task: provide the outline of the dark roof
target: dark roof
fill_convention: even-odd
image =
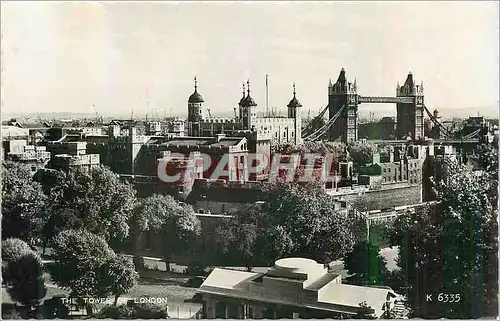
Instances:
[[[405,81],[404,86],[409,86],[411,88],[415,87],[414,86],[414,81],[413,76],[411,72],[409,72],[409,73],[406,80]]]
[[[244,137],[226,137],[222,138],[218,141],[213,137],[177,137],[169,141],[166,141],[160,137],[151,139],[146,144],[160,144],[166,146],[208,146],[216,148],[223,147],[227,147],[237,145]]]
[[[292,100],[289,102],[288,107],[302,107],[302,106],[295,96],[294,96]]]
[[[250,107],[257,106],[257,105],[254,99],[249,94],[241,101],[240,105],[243,107]]]
[[[191,103],[203,103],[204,101],[203,97],[198,93],[196,87],[195,90],[193,94],[189,97],[188,102]]]
[[[337,85],[335,86],[341,90],[344,90],[347,82],[347,80],[344,68],[342,68],[340,72],[339,76],[335,85]]]
[[[296,97],[295,87],[295,83],[293,86],[294,87],[293,96],[292,100],[291,100],[287,106],[288,107],[294,107],[294,108],[298,107],[302,107],[302,106]]]
[[[87,135],[89,136],[85,136],[84,140],[87,142],[92,143],[104,143],[108,142],[108,136],[102,135]]]
[[[219,141],[220,142],[215,142],[211,144],[208,144],[208,146],[219,148],[217,147],[225,147],[234,146],[241,142],[242,138],[241,137],[239,138],[224,138]]]

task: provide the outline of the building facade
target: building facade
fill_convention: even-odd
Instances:
[[[266,318],[270,319],[289,318],[347,318],[355,316],[360,310],[360,305],[363,301],[370,307],[373,315],[377,318],[382,317],[385,311],[392,310],[397,296],[390,288],[384,288],[366,287],[342,284],[342,279],[340,275],[328,272],[324,265],[309,259],[299,258],[287,258],[278,260],[266,273],[258,273],[228,270],[215,268],[197,291],[202,294],[204,305],[204,318],[212,319],[217,318],[225,319]]]
[[[261,117],[257,117],[257,104],[251,94],[249,81],[247,81],[246,94],[244,86],[243,91],[243,95],[238,104],[238,108],[234,108],[234,117],[212,117],[210,110],[203,107],[205,102],[202,96],[198,91],[197,81],[195,79],[195,90],[188,100],[188,113],[187,128],[188,136],[197,137],[212,137],[216,134],[224,134],[233,136],[238,135],[245,131],[256,132],[256,142],[292,143],[299,144],[302,142],[301,134],[302,126],[302,106],[296,97],[295,86],[294,84],[293,98],[287,106],[287,117],[273,117],[269,116]]]

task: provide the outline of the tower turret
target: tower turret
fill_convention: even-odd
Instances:
[[[398,139],[403,139],[410,138],[414,140],[420,139],[424,137],[424,123],[423,114],[424,104],[423,81],[419,87],[414,80],[413,75],[410,71],[403,85],[397,88],[397,97],[411,97],[413,102],[397,103],[397,125],[396,134]]]
[[[342,112],[337,119],[335,123],[331,128],[329,134],[329,138],[332,140],[336,140],[340,138],[343,142],[357,141],[358,135],[358,107],[357,82],[351,83],[347,80],[345,69],[342,67],[337,81],[329,92],[329,117],[330,119],[334,117],[343,106],[344,108]]]
[[[293,97],[292,99],[287,106],[288,108],[288,117],[294,119],[294,144],[298,144],[302,143],[301,132],[301,119],[302,121],[301,108],[303,107],[296,97],[296,87],[294,82],[293,87]]]
[[[194,93],[189,97],[188,102],[188,136],[200,136],[200,123],[203,119],[203,106],[204,100],[201,94],[198,93],[197,89],[198,87],[197,82],[197,78],[195,75],[194,80]]]
[[[247,81],[247,95],[240,103],[240,119],[243,125],[243,129],[247,129],[249,130],[252,128],[253,122],[256,116],[255,108],[257,105],[253,98],[251,97],[250,92],[250,83],[248,79]]]
[[[243,107],[244,101],[246,97],[245,84],[245,82],[244,81],[242,87],[243,89],[242,94],[242,98],[240,100],[238,104],[239,108],[239,118],[235,115],[240,121],[243,114]]]

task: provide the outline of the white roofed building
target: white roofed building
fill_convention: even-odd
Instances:
[[[287,258],[276,261],[274,267],[269,268],[268,273],[258,273],[229,270],[217,268],[213,270],[199,289],[204,301],[204,318],[240,319],[249,318],[264,318],[268,319],[285,318],[348,318],[357,314],[360,310],[360,304],[364,302],[367,306],[371,307],[373,315],[380,319],[387,309],[393,310],[395,299],[399,296],[389,288],[355,286],[341,283],[341,276],[334,273],[329,273],[325,267],[313,260],[301,258]]]

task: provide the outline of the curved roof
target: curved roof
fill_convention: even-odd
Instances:
[[[189,97],[188,102],[189,103],[203,103],[204,101],[203,97],[197,91],[197,89],[195,89],[195,92]]]
[[[302,106],[296,97],[295,86],[295,82],[293,86],[294,90],[293,93],[293,97],[292,99],[287,106],[288,107],[302,107]]]
[[[316,270],[319,264],[315,261],[311,259],[303,258],[283,258],[275,262],[275,268],[280,270],[284,270],[296,273],[303,273],[308,274],[311,272]]]
[[[248,94],[240,103],[241,106],[244,107],[250,107],[257,106],[257,105],[254,99]]]

